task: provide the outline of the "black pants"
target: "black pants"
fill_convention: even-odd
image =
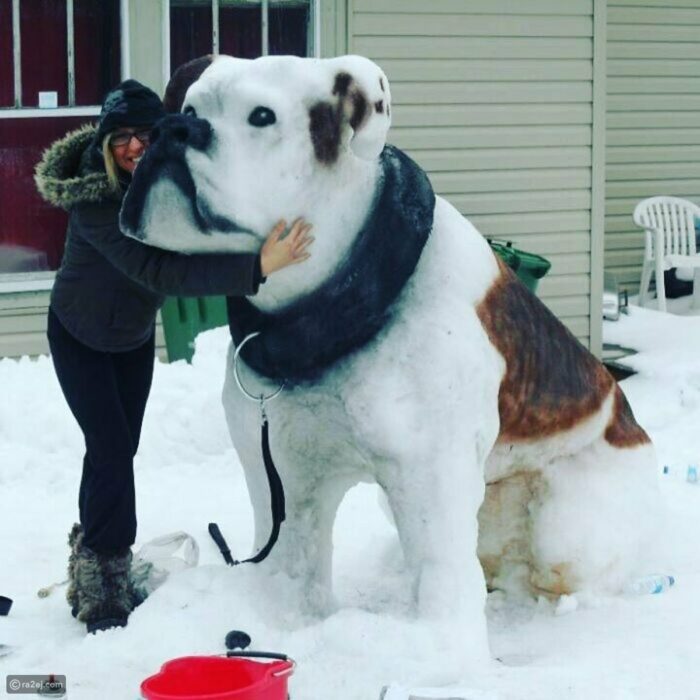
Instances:
[[[99,553],[111,553],[132,545],[136,534],[136,520],[133,458],[137,451],[145,407],[151,386],[155,353],[153,336],[143,345],[131,351],[110,353],[93,350],[73,337],[50,309],[48,319],[48,338],[56,374],[68,404],[84,435],[86,448],[79,494],[80,521],[84,530],[84,544]]]

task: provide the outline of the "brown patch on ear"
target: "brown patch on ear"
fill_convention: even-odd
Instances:
[[[382,114],[384,111],[384,104],[383,100],[380,100],[376,102],[375,101],[374,106],[375,110],[378,114]]]
[[[350,98],[352,102],[352,113],[350,119],[350,124],[353,129],[357,129],[363,122],[367,113],[368,105],[367,101],[363,93],[358,90],[356,90],[351,93]]]
[[[336,75],[332,94],[340,96],[341,98],[346,96],[353,79],[349,73],[345,72],[341,72]]]
[[[341,109],[345,112],[353,129],[357,129],[363,122],[368,110],[368,102],[363,91],[359,88],[350,74],[346,72],[336,73],[332,94],[339,96]]]
[[[637,423],[627,400],[620,387],[616,385],[612,415],[604,436],[607,442],[613,446],[622,448],[642,445],[652,442],[647,434]]]
[[[320,162],[327,165],[334,163],[337,159],[339,151],[341,132],[341,111],[326,102],[319,102],[310,109],[310,119],[309,128],[315,155]]]
[[[206,68],[214,61],[214,55],[207,55],[190,61],[178,67],[171,77],[169,82],[166,88],[163,100],[166,112],[171,113],[180,113],[187,90],[193,83],[197,81]]]
[[[356,130],[360,127],[366,118],[369,110],[368,102],[362,90],[357,86],[349,73],[343,72],[336,74],[332,94],[338,96],[338,101],[336,105],[326,102],[318,102],[309,110],[310,120],[309,126],[311,138],[316,156],[320,162],[329,165],[336,161],[339,155],[342,127],[345,118],[349,121],[351,127]]]
[[[597,411],[615,386],[615,381],[605,368],[548,309],[539,299],[524,286],[501,260],[497,258],[501,274],[477,308],[477,313],[491,341],[506,361],[506,372],[499,390],[500,431],[498,442],[516,442],[537,440],[572,428]]]

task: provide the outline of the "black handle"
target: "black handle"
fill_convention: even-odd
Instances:
[[[228,651],[226,654],[227,657],[254,658],[262,658],[289,661],[289,657],[281,653],[258,651]]]
[[[217,523],[209,523],[208,530],[210,535],[217,545],[225,561],[229,565],[233,565],[234,561],[231,552],[223,535],[221,532]]]
[[[513,241],[491,237],[486,237],[487,243],[492,244],[501,245],[507,248],[513,248]]]

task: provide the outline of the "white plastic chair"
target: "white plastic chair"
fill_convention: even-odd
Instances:
[[[645,229],[646,238],[639,298],[640,305],[644,306],[648,300],[652,271],[655,275],[659,311],[666,311],[666,300],[664,278],[664,271],[674,267],[694,268],[693,308],[700,308],[700,257],[696,249],[695,218],[700,218],[700,207],[690,201],[670,196],[657,196],[641,200],[635,208],[633,216],[635,224]]]

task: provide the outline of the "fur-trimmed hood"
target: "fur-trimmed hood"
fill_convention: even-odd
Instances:
[[[121,199],[123,191],[115,192],[110,185],[100,155],[93,147],[97,127],[90,125],[85,125],[53,143],[44,153],[35,170],[35,182],[40,195],[49,203],[67,210],[77,204]]]

